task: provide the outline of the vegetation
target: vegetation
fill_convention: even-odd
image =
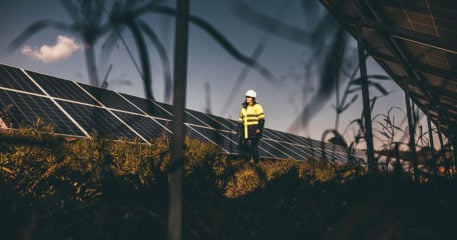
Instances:
[[[452,180],[438,180],[426,184],[412,183],[406,175],[390,175],[368,178],[363,167],[333,165],[319,159],[310,159],[304,162],[290,160],[264,161],[257,165],[250,165],[236,158],[228,156],[216,146],[186,139],[183,193],[183,238],[188,239],[365,239],[378,237],[384,239],[451,239],[457,237],[451,226],[457,209],[455,203],[457,196],[453,190],[456,185]],[[52,134],[52,127],[40,125],[39,121],[34,127],[2,132],[0,154],[0,205],[2,213],[0,219],[0,239],[166,239],[169,182],[170,162],[170,141],[165,137],[156,139],[151,146],[127,139],[119,141],[96,137],[89,139],[67,139]]]

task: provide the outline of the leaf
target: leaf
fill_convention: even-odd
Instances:
[[[374,107],[374,106],[378,98],[377,96],[376,96],[372,98],[371,101],[371,105],[370,108],[372,114]]]
[[[197,26],[201,28],[207,33],[220,45],[233,57],[237,60],[253,68],[259,72],[266,80],[273,84],[277,84],[279,82],[272,72],[264,66],[253,59],[248,57],[240,52],[234,45],[230,43],[226,37],[213,26],[208,22],[201,18],[193,15],[189,15],[189,21]],[[172,16],[179,16],[175,9],[168,7],[164,6],[148,5],[148,7],[140,10],[136,13],[132,13],[137,15],[148,11],[152,11]]]
[[[404,130],[397,126],[393,126],[393,127],[403,133],[404,133]]]
[[[351,89],[346,92],[349,94],[357,91],[361,91],[361,87],[357,87],[352,89]]]
[[[386,95],[388,95],[388,91],[378,83],[372,82],[368,81],[370,82],[368,82],[369,86],[373,86],[385,96]]]
[[[382,123],[378,121],[375,121],[380,125],[381,125],[382,128],[385,129],[387,128],[386,125],[385,125]]]
[[[170,102],[171,94],[172,90],[171,88],[172,84],[170,62],[167,55],[166,50],[164,46],[155,33],[144,21],[139,21],[140,26],[144,32],[149,37],[157,51],[160,57],[161,62],[163,67],[164,83],[165,88],[164,91],[164,98],[165,102]]]
[[[55,28],[55,29],[69,32],[73,32],[76,30],[70,25],[66,24],[62,22],[51,20],[40,20],[28,26],[24,31],[23,31],[15,38],[13,40],[8,47],[9,50],[13,50],[18,48],[20,46],[29,38],[38,32],[45,29],[46,28]]]
[[[355,102],[358,97],[358,95],[354,95],[352,99],[351,99],[349,103],[348,103],[344,106],[341,108],[341,112],[343,112],[351,105]]]
[[[384,80],[390,80],[392,79],[388,76],[384,75],[379,75],[373,74],[375,75],[368,75],[368,79]]]
[[[136,23],[132,20],[133,21],[127,22],[127,26],[132,33],[136,44],[138,49],[138,52],[143,73],[142,77],[144,89],[145,91],[145,95],[147,99],[154,99],[152,88],[152,81],[150,60],[148,52],[148,48],[146,44],[143,36],[139,28]]]

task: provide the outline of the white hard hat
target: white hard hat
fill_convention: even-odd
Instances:
[[[248,90],[245,95],[245,96],[249,97],[256,98],[256,92],[253,90]]]

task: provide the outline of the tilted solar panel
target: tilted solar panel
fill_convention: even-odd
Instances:
[[[18,128],[23,125],[26,126],[31,126],[39,119],[42,121],[43,125],[51,124],[54,128],[55,133],[69,135],[80,136],[84,136],[84,133],[56,106],[50,99],[40,96],[20,93],[18,92],[8,91],[0,89],[0,105],[3,111],[7,110],[6,114],[9,115],[2,120],[13,128]]]
[[[272,129],[273,134],[278,137],[276,138],[280,140],[279,141],[287,143],[296,143],[296,139],[294,139],[287,134],[279,131],[273,130]]]
[[[89,94],[100,102],[100,103],[109,108],[127,111],[130,112],[138,113],[142,113],[141,110],[134,106],[132,104],[127,101],[121,96],[115,92],[104,89],[98,88],[91,86],[83,84],[80,84]]]
[[[279,159],[281,158],[276,156],[278,155],[275,155],[269,151],[269,149],[264,147],[262,144],[259,144],[259,155],[261,158],[270,159]]]
[[[274,156],[274,158],[286,159],[291,158],[293,157],[283,151],[283,146],[279,142],[267,139],[262,139],[259,143],[259,149],[261,149],[266,152],[270,155]]]
[[[74,82],[42,74],[30,71],[26,71],[29,75],[49,96],[73,101],[95,105],[100,105],[86,93]]]
[[[131,102],[132,104],[141,109],[144,113],[157,118],[170,119],[171,119],[172,115],[173,114],[165,110],[164,109],[153,102],[146,99],[141,98],[121,93],[121,95],[127,99],[127,101]]]
[[[141,115],[133,114],[122,112],[114,111],[115,114],[131,127],[139,134],[148,141],[151,142],[151,140],[155,139],[163,135],[168,133],[158,122],[149,117]]]
[[[303,159],[301,160],[312,158],[310,157],[314,157],[313,156],[310,151],[307,151],[306,147],[303,146],[298,144],[290,143],[292,144],[286,144],[291,150],[291,151],[295,152],[295,153],[300,155],[300,158],[297,159]]]
[[[274,140],[279,141],[282,139],[276,134],[275,134],[274,130],[268,129],[270,128],[265,128],[263,131],[263,136],[264,138]]]
[[[308,159],[310,157],[308,156],[307,156],[299,150],[293,145],[286,142],[277,141],[279,142],[277,146],[281,147],[278,149],[282,150],[282,151],[293,159],[302,160]]]
[[[159,102],[155,101],[153,103],[157,105],[159,107],[163,109],[167,112],[172,116],[173,114],[173,106],[169,104]]]
[[[228,153],[233,154],[237,154],[238,152],[237,148],[238,142],[236,137],[237,136],[232,133],[224,131],[213,129],[215,128],[209,128],[201,126],[189,125],[188,127],[189,129],[199,133],[204,136],[203,140],[207,141],[205,142],[210,142],[217,145],[221,147]]]
[[[222,130],[231,131],[232,129],[219,122],[212,118],[208,115],[204,113],[196,111],[188,110],[187,110],[189,114],[191,114],[193,118],[197,119],[201,122],[203,122],[199,124],[202,125],[202,123],[209,127],[216,129]]]
[[[43,93],[20,69],[0,64],[0,87],[3,87],[32,93],[43,94]]]
[[[168,136],[170,136],[172,135],[173,127],[172,120],[167,120],[158,118],[154,118],[155,121],[159,123],[159,125],[161,125],[167,133]]]
[[[302,137],[288,133],[285,133],[283,132],[284,135],[287,136],[288,139],[290,139],[290,141],[296,144],[302,145],[305,146],[309,145],[309,141],[304,137]]]
[[[185,134],[192,139],[201,140],[199,141],[207,142],[211,142],[209,138],[205,137],[204,135],[193,128],[192,129],[189,125],[185,124],[184,127]]]
[[[187,123],[199,126],[201,126],[212,127],[206,123],[201,119],[195,116],[196,115],[196,111],[191,110],[187,109],[186,108],[185,113],[184,121]]]
[[[94,106],[86,105],[63,101],[57,101],[90,135],[95,131],[101,136],[112,137],[115,139],[119,139],[123,137],[131,138],[135,138],[140,137],[136,134],[117,118],[106,109]]]
[[[217,131],[231,142],[228,143],[228,149],[229,149],[231,154],[235,154],[233,155],[239,154],[238,147],[238,143],[239,139],[236,133],[235,132],[221,131]]]
[[[227,119],[217,116],[209,114],[207,115],[215,121],[216,121],[220,124],[227,128],[232,130],[233,131],[237,131],[238,122],[234,120]]]

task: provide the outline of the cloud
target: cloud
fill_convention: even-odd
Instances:
[[[65,36],[59,35],[57,38],[57,43],[52,46],[44,45],[37,49],[33,49],[29,46],[25,46],[22,50],[22,53],[27,56],[43,61],[45,63],[49,63],[54,62],[65,59],[69,57],[76,51],[79,49],[82,49],[82,47],[75,43],[74,39]]]

